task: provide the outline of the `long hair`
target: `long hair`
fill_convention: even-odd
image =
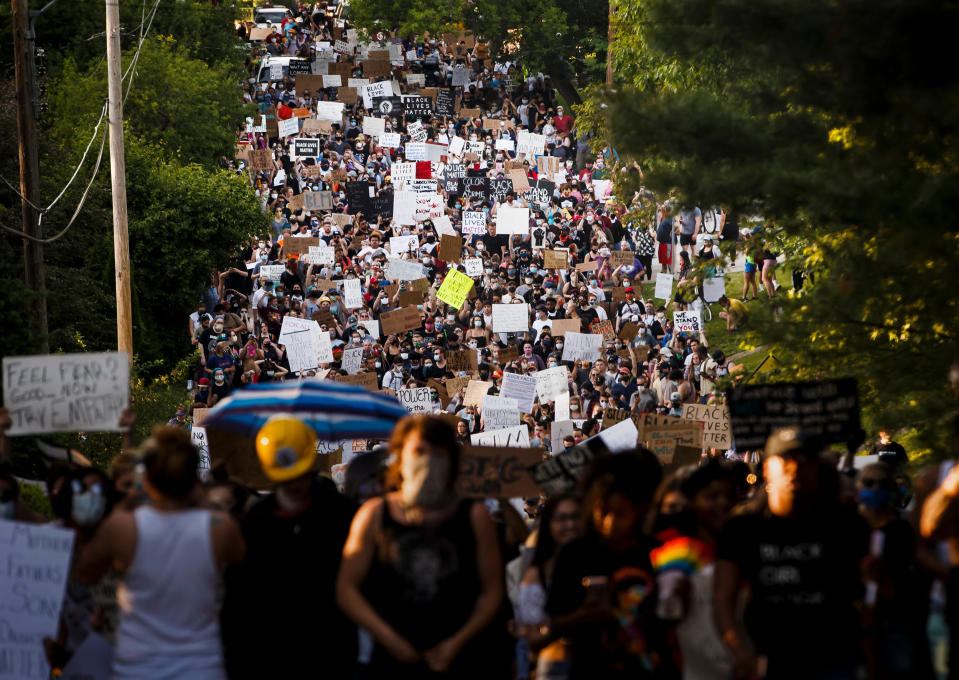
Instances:
[[[453,486],[458,475],[461,453],[460,445],[457,439],[455,429],[444,419],[429,414],[404,417],[395,427],[388,443],[388,449],[393,459],[386,472],[386,480],[387,488],[393,490],[398,489],[402,481],[401,466],[401,454],[407,439],[413,435],[418,435],[426,442],[447,451],[450,458],[450,478],[448,482],[449,488]]]
[[[530,565],[536,568],[539,573],[541,583],[546,586],[546,580],[543,568],[547,561],[556,556],[560,547],[555,542],[550,531],[550,524],[559,505],[564,501],[571,500],[580,505],[580,497],[572,492],[566,492],[548,498],[540,514],[535,548]]]

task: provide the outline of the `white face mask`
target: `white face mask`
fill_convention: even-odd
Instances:
[[[102,492],[92,490],[73,495],[72,511],[73,518],[81,527],[89,527],[97,524],[103,516],[106,506],[106,499]]]
[[[401,466],[402,481],[401,494],[402,500],[405,506],[410,507],[418,506],[426,508],[434,508],[441,507],[449,495],[448,483],[450,470],[450,459],[445,456],[420,455],[404,457]]]

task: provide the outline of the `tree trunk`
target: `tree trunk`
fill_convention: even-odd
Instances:
[[[558,64],[552,68],[547,72],[553,85],[566,101],[567,105],[571,106],[575,104],[580,104],[582,100],[578,92],[571,79],[569,67],[565,64]]]

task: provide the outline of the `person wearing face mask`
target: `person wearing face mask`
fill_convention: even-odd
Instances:
[[[76,572],[79,581],[90,584],[98,582],[112,566],[119,574],[120,619],[112,661],[112,677],[173,679],[186,677],[213,680],[225,677],[219,627],[216,616],[218,573],[225,565],[243,559],[245,548],[237,524],[226,514],[195,507],[198,455],[186,431],[157,426],[139,450],[146,470],[144,482],[150,502],[131,511],[121,507],[100,526],[89,545],[79,550]]]
[[[352,524],[336,586],[337,603],[346,614],[376,640],[370,667],[371,677],[408,678],[448,677],[471,678],[503,677],[510,670],[498,666],[499,656],[490,653],[489,627],[499,609],[504,592],[502,563],[494,525],[484,503],[460,498],[455,491],[460,452],[454,429],[445,421],[427,415],[407,418],[398,424],[389,443],[395,462],[389,471],[398,490],[363,504]]]
[[[218,368],[213,372],[213,378],[211,387],[209,391],[208,402],[208,407],[214,406],[221,400],[232,392],[233,388],[231,383],[226,379],[226,375],[222,369]]]

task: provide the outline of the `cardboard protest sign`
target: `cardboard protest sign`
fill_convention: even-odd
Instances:
[[[613,269],[620,266],[629,266],[633,265],[635,255],[632,251],[612,250],[610,253],[610,264]]]
[[[301,132],[304,134],[315,134],[320,135],[327,134],[332,134],[332,123],[328,120],[321,120],[313,118],[308,118],[303,121]]]
[[[538,494],[538,489],[528,469],[543,459],[543,450],[539,448],[534,449],[500,446],[467,446],[462,450],[457,486],[459,493],[465,497],[474,498],[507,498],[524,497]]]
[[[446,359],[449,370],[455,373],[462,371],[471,372],[477,370],[478,364],[476,350],[469,349],[454,351],[448,351],[446,355]]]
[[[274,158],[271,150],[267,149],[254,149],[249,151],[250,167],[252,171],[271,171],[274,167]]]
[[[488,391],[493,384],[490,382],[475,380],[469,380],[466,389],[463,405],[469,406],[482,407],[484,401]]]
[[[402,307],[422,305],[425,296],[423,292],[412,290],[407,290],[405,291],[400,291],[397,298],[397,303]]]
[[[481,118],[481,112],[479,108],[461,108],[460,113],[461,118],[473,119]]]
[[[354,87],[340,87],[337,91],[337,101],[343,104],[356,104],[359,100],[359,89]]]
[[[439,259],[449,262],[459,262],[462,248],[462,237],[443,234],[440,238],[440,243],[438,251]]]
[[[659,273],[656,278],[656,282],[654,296],[656,299],[668,300],[672,299],[672,291],[674,279],[672,274],[666,273]]]
[[[474,283],[472,278],[454,269],[449,271],[443,282],[437,292],[436,298],[456,309],[460,309],[463,305]]]
[[[575,270],[582,273],[589,272],[597,270],[598,266],[598,261],[593,260],[588,262],[578,263],[575,266]]]
[[[361,372],[354,375],[342,376],[338,376],[336,382],[358,385],[370,391],[376,392],[379,388],[376,374],[372,372]]]
[[[599,335],[570,332],[565,334],[565,340],[562,357],[562,361],[595,361],[599,358],[601,349],[603,342],[603,336]]]
[[[329,76],[319,75],[295,74],[294,86],[298,96],[305,92],[317,93],[324,88],[324,79]]]
[[[495,333],[518,332],[526,332],[529,328],[529,305],[526,303],[515,304],[512,303],[508,304],[492,304],[492,331]]]
[[[742,387],[726,391],[736,449],[741,451],[763,448],[769,435],[779,427],[797,426],[810,434],[822,437],[825,443],[845,442],[850,436],[859,434],[860,422],[857,383],[853,377],[819,382],[775,383]]]
[[[446,384],[448,395],[452,398],[459,395],[460,391],[466,388],[471,379],[469,376],[463,376],[465,377],[449,378],[447,379]]]
[[[565,336],[571,333],[580,333],[582,326],[580,319],[575,318],[573,319],[553,319],[551,322],[551,331],[553,336]]]
[[[557,495],[571,490],[577,485],[585,467],[592,461],[596,454],[587,447],[577,446],[569,451],[555,455],[532,466],[530,471],[534,481],[540,490],[548,495]]]
[[[422,325],[421,312],[414,306],[408,306],[400,309],[382,314],[380,318],[383,333],[387,335],[400,333],[418,328]]]
[[[683,404],[682,418],[697,421],[703,424],[702,440],[704,446],[725,449],[732,448],[732,432],[728,409],[725,404],[711,404],[707,405],[693,404]]]
[[[12,423],[7,435],[12,436],[58,432],[97,431],[120,431],[119,422],[122,411],[129,405],[129,356],[124,353],[104,353],[66,354],[4,357],[2,361],[4,403]]]
[[[603,336],[604,341],[613,341],[616,337],[611,320],[605,320],[594,324],[591,328],[592,334],[598,334]]]
[[[70,569],[74,540],[74,531],[47,525],[0,520],[0,543],[5,568],[0,569],[0,622],[4,632],[0,640],[0,675],[5,678],[47,680],[50,669],[44,649],[44,638],[55,638],[59,630],[61,606]]]
[[[511,427],[471,434],[471,444],[479,446],[508,446],[528,448],[530,445],[528,425],[524,424],[520,424]]]
[[[674,464],[674,455],[678,447],[684,447],[701,451],[701,447],[694,444],[701,430],[697,427],[667,427],[665,428],[653,428],[646,431],[644,441],[646,445],[659,459],[664,466]]]
[[[568,251],[564,250],[544,250],[544,267],[547,269],[565,269],[567,266],[567,261]]]
[[[336,326],[336,319],[332,313],[327,309],[321,309],[311,314],[311,320],[316,321],[320,326],[325,325],[329,328]]]
[[[695,311],[676,311],[673,316],[674,326],[674,332],[679,333],[699,333],[702,329],[702,327],[699,313]]]
[[[396,395],[397,400],[411,413],[430,413],[432,410],[430,399],[430,390],[427,386],[422,388],[402,389],[397,390]]]
[[[440,383],[435,379],[432,378],[427,381],[427,386],[431,389],[435,389],[444,409],[449,404],[450,398],[444,385]],[[459,420],[459,416],[452,416],[457,420]],[[446,415],[452,415],[451,413]]]
[[[292,236],[283,240],[283,253],[286,255],[301,255],[310,253],[310,248],[319,246],[320,241],[318,237],[296,237]]]
[[[510,372],[505,372],[503,376],[501,391],[501,396],[514,399],[516,400],[518,410],[523,413],[531,413],[537,390],[537,378],[533,375],[528,375]]]

